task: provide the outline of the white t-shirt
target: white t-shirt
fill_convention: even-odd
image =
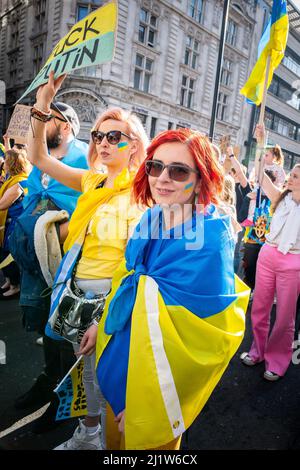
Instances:
[[[292,194],[288,193],[286,197],[280,202],[275,211],[270,224],[270,231],[266,236],[266,243],[277,247],[280,252],[284,253],[300,254],[300,204],[297,204],[292,198]]]

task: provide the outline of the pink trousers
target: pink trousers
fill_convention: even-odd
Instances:
[[[262,248],[258,257],[255,287],[251,316],[253,335],[254,339],[249,354],[254,362],[258,362],[265,361],[266,369],[281,376],[285,374],[291,360],[293,350],[292,345],[294,337],[296,306],[298,296],[300,292],[300,254],[293,254],[289,253],[285,255],[278,251],[277,248],[265,244]],[[270,314],[276,292],[276,320],[270,335],[269,336],[270,322]]]

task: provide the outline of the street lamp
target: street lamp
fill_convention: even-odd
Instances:
[[[210,124],[209,137],[211,141],[213,141],[214,135],[216,117],[218,94],[219,94],[220,78],[222,67],[224,50],[226,29],[227,29],[227,24],[229,9],[230,0],[224,0],[224,4],[223,11],[221,32],[219,45],[219,49],[217,67],[215,83],[214,95],[213,100],[212,112]]]

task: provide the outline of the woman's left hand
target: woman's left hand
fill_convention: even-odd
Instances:
[[[48,112],[50,108],[50,104],[51,104],[57,92],[61,86],[65,78],[66,78],[66,74],[60,76],[56,79],[54,79],[54,71],[51,71],[49,75],[49,79],[47,83],[39,87],[36,96],[36,102],[37,106],[42,107],[41,111]]]
[[[118,422],[118,428],[120,433],[124,434],[125,430],[125,408],[123,411],[118,414],[115,418],[115,422]]]
[[[97,326],[93,324],[87,330],[83,336],[80,344],[80,348],[77,354],[78,356],[81,355],[91,355],[95,350],[97,335],[98,330],[98,326]]]

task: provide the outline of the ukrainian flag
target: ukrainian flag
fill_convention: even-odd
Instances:
[[[166,444],[180,436],[192,423],[202,409],[242,341],[245,328],[245,316],[250,290],[233,272],[233,243],[229,216],[220,216],[213,205],[207,215],[195,214],[182,237],[177,237],[173,230],[164,232],[161,208],[155,207],[144,214],[127,246],[124,262],[119,267],[113,279],[112,290],[99,326],[97,342],[97,377],[103,394],[116,415],[125,408],[125,449],[153,449]],[[195,249],[186,249],[191,244],[191,232],[204,235],[202,241]],[[144,228],[150,225],[151,230],[146,237]],[[159,227],[158,232],[152,227]]]
[[[248,80],[240,92],[243,95],[251,102],[257,106],[261,104],[263,97],[265,79],[267,71],[267,59],[270,55],[270,65],[267,83],[267,90],[271,83],[274,71],[277,68],[284,56],[288,35],[288,31],[289,27],[286,0],[274,0],[273,4],[271,17],[261,38],[258,48],[258,59],[252,71]]]

